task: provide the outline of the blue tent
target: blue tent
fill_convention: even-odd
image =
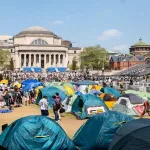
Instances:
[[[89,119],[85,124],[81,126],[75,134],[73,138],[73,140],[74,144],[82,150],[108,150],[108,147],[111,141],[117,130],[121,127],[123,122],[127,122],[133,120],[133,118],[129,116],[118,112],[114,112],[108,111],[109,112],[102,113],[94,116]]]
[[[117,98],[119,98],[121,96],[120,92],[115,89],[116,88],[109,87],[105,87],[103,88],[104,92],[105,93],[110,94]]]
[[[0,136],[0,145],[7,149],[12,150],[47,150],[54,149],[71,150],[75,150],[76,148],[74,144],[73,143],[60,126],[60,125],[51,119],[47,117],[41,116],[29,116],[17,120],[8,126]]]
[[[41,67],[26,67],[22,69],[24,70],[22,71],[27,72],[42,72],[42,71]]]
[[[148,119],[142,118],[144,119],[136,119],[124,124],[123,125],[122,127],[118,129],[114,137],[113,138],[109,147],[109,150],[149,150],[150,148],[150,120]]]
[[[26,84],[22,87],[22,91],[24,92],[28,90],[29,91],[31,91],[33,87],[35,88],[39,86],[43,86],[43,83],[41,82],[28,82],[30,83]]]
[[[72,82],[72,84],[79,85],[96,85],[98,84],[90,80],[84,80],[82,81],[76,82]]]
[[[23,71],[26,72],[32,72],[31,67],[27,67],[23,68]]]
[[[98,97],[92,94],[83,94],[79,96],[74,100],[72,107],[72,113],[74,113],[78,118],[83,119],[88,118],[96,114],[104,112],[109,111],[108,107],[105,104],[103,100],[102,100]]]
[[[35,79],[28,79],[24,81],[23,80],[22,85],[24,85],[28,84],[32,82],[39,82]]]
[[[44,97],[42,96],[47,96],[48,98],[49,105],[51,106],[52,102],[52,97],[55,93],[59,93],[59,95],[63,102],[67,97],[67,95],[62,91],[58,88],[57,87],[49,86],[51,87],[47,87],[45,88],[39,89],[39,94],[37,99],[36,102],[38,105],[39,101]]]

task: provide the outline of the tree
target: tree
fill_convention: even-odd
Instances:
[[[72,64],[68,67],[72,70],[76,70],[80,68],[77,66],[77,64],[78,62],[76,57],[73,57]]]
[[[9,67],[10,65],[10,70],[13,71],[14,69],[14,63],[12,58],[11,58],[10,63]]]
[[[10,51],[8,50],[0,50],[0,67],[2,68],[8,65],[10,60]]]
[[[100,45],[95,45],[97,46],[91,46],[84,48],[83,52],[80,53],[81,68],[85,68],[90,69],[88,68],[97,69],[101,70],[101,69],[106,67],[107,66],[108,68],[108,63],[107,59],[109,55],[109,54],[106,50],[106,49],[101,47]]]

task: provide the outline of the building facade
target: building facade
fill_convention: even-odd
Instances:
[[[139,64],[143,64],[145,63],[144,56],[140,56],[128,55],[121,55],[117,56],[112,56],[110,60],[110,66],[111,70],[120,70],[127,69],[132,66]]]
[[[31,27],[21,32],[15,36],[13,38],[13,47],[11,50],[11,55],[13,59],[14,63],[14,69],[18,69],[26,67],[40,67],[46,69],[49,67],[63,67],[67,68],[70,63],[71,65],[73,57],[78,57],[79,53],[83,50],[81,48],[77,47],[72,47],[72,43],[69,41],[65,41],[61,38],[52,32],[44,28],[40,27]]]

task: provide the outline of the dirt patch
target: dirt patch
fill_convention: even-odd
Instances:
[[[10,124],[16,120],[23,117],[31,115],[40,115],[40,110],[38,106],[36,105],[32,105],[30,106],[23,106],[18,108],[14,108],[13,112],[4,114],[0,113],[0,133],[2,132],[1,127],[4,124]],[[86,122],[86,120],[77,120],[75,116],[71,114],[69,114],[63,113],[62,115],[62,119],[59,123],[60,125],[65,131],[70,138],[72,138],[75,133],[82,124]],[[49,117],[53,119],[54,117],[53,112],[51,111],[49,111],[50,113]]]

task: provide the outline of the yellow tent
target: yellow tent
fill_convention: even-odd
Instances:
[[[38,86],[35,90],[36,94],[36,98],[37,98],[39,93],[39,89],[43,88],[43,86]]]
[[[90,88],[90,90],[94,90],[95,89],[99,91],[101,90],[102,86],[98,85],[91,85]]]
[[[99,97],[103,100],[109,109],[112,109],[114,105],[117,100],[115,97],[110,94],[102,93]],[[106,99],[109,97],[109,100]],[[107,95],[107,97],[104,96]]]
[[[11,85],[14,87],[17,86],[17,88],[21,88],[21,84],[19,82],[15,82]]]
[[[8,85],[8,80],[4,79],[0,81],[0,84],[4,84]]]
[[[74,91],[71,87],[66,85],[65,87],[64,85],[64,88],[68,96],[73,95],[74,95],[75,92]]]

